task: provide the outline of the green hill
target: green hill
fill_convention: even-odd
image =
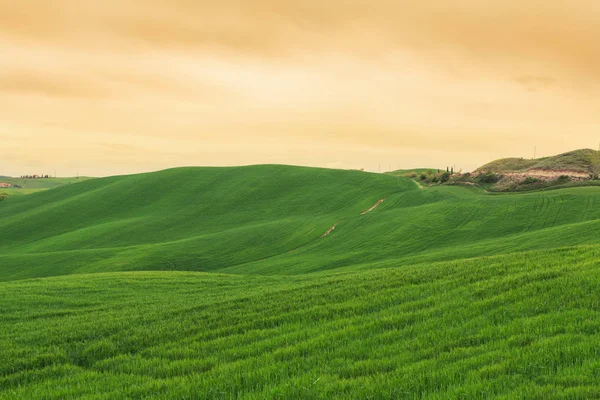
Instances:
[[[384,173],[388,175],[399,176],[404,176],[416,174],[427,173],[436,173],[440,170],[439,169],[429,168],[416,168],[412,169],[402,169],[389,172]]]
[[[7,177],[0,177],[0,182],[10,183],[11,184],[20,186],[24,189],[36,190],[56,188],[61,186],[84,181],[92,179],[88,177],[80,177],[58,178],[48,178],[30,179]]]
[[[491,172],[495,173],[518,172],[525,172],[529,170],[541,170],[574,171],[597,175],[600,173],[600,152],[589,149],[583,149],[565,153],[555,156],[536,159],[510,158],[496,160],[479,168],[474,172]]]
[[[232,168],[181,168],[146,174],[90,180],[0,201],[0,398],[507,398],[599,398],[597,349],[600,342],[600,295],[597,263],[600,247],[600,187],[584,187],[532,193],[490,194],[474,187],[436,186],[422,189],[409,178],[360,172],[281,166],[255,166]]]
[[[473,172],[478,173],[490,172],[495,173],[520,172],[525,171],[530,168],[533,168],[536,164],[540,162],[540,159],[507,158],[495,160],[480,167]]]
[[[238,168],[200,168],[178,169],[149,174],[92,180],[2,202],[0,209],[0,280],[90,272],[149,270],[215,271],[250,274],[295,274],[328,269],[402,265],[426,261],[438,261],[519,251],[598,243],[600,229],[599,188],[576,188],[555,192],[499,196],[491,196],[475,189],[439,186],[422,190],[409,179],[361,172],[274,166]],[[383,199],[377,208],[366,214],[360,215]],[[321,237],[334,226],[329,235]]]
[[[0,216],[0,278],[19,278],[57,275],[66,273],[149,269],[214,270],[278,255],[311,243],[344,218],[358,216],[382,198],[415,188],[414,182],[380,175],[349,171],[271,166],[258,166],[242,168],[184,168],[143,175],[97,179],[3,202]]]

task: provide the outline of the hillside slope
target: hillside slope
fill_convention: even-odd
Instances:
[[[216,271],[246,274],[294,274],[343,268],[378,268],[531,250],[600,243],[600,188],[574,188],[542,193],[490,195],[472,188],[439,186],[422,190],[410,179],[368,173],[279,166],[257,166],[237,168],[187,168],[140,175],[92,180],[0,203],[0,280],[6,280],[89,272],[149,270]]]
[[[476,173],[490,172],[497,173],[518,172],[537,171],[561,171],[565,174],[572,172],[579,172],[588,175],[598,175],[600,172],[600,152],[589,149],[581,149],[549,157],[534,159],[512,158],[501,159],[488,163],[474,171]]]
[[[16,278],[55,275],[74,272],[149,269],[210,270],[261,259],[292,250],[316,240],[341,219],[357,215],[373,206],[377,201],[392,194],[415,189],[414,183],[385,176],[359,172],[276,166],[256,166],[239,168],[183,168],[148,174],[92,180],[33,195],[3,201],[0,212],[0,277]]]

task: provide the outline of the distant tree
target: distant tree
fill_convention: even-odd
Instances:
[[[448,171],[439,176],[439,180],[441,183],[445,183],[449,181],[451,175],[452,174]]]

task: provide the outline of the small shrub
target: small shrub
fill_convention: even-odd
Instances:
[[[488,171],[486,172],[481,174],[477,177],[477,181],[480,183],[491,184],[496,183],[500,181],[502,177],[502,175],[493,173],[494,172]]]
[[[571,180],[570,176],[566,175],[561,175],[563,176],[559,176],[554,182],[556,184],[562,184],[566,183],[571,182]]]
[[[540,179],[534,178],[536,177],[529,176],[521,183],[524,184],[533,184],[541,182]]]

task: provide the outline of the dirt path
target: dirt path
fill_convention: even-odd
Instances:
[[[381,199],[376,203],[369,209],[361,213],[360,215],[364,215],[372,211],[376,208],[382,203],[385,201],[385,197],[384,199]]]
[[[334,231],[338,224],[337,223],[335,224],[327,231],[322,235],[319,237],[322,238],[327,236],[333,231]]]
[[[360,213],[360,215],[364,215],[372,211],[385,201],[385,197],[384,199],[381,199],[370,208],[367,210]],[[322,235],[319,237],[321,238],[325,237],[331,234],[336,228],[343,220],[341,220],[335,224],[328,230]]]

